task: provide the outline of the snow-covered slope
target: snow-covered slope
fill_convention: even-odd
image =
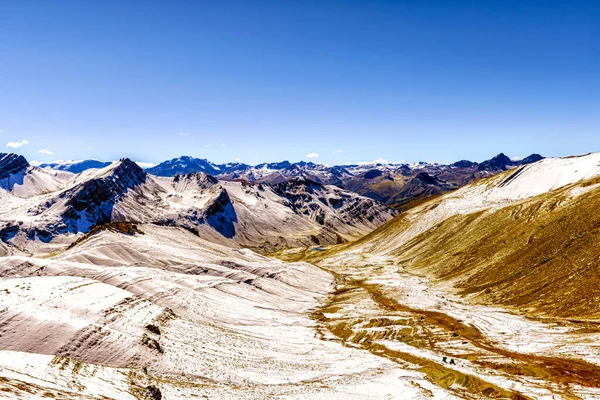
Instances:
[[[394,362],[318,338],[310,312],[325,298],[334,283],[330,275],[307,263],[288,263],[260,256],[248,250],[233,249],[205,241],[182,229],[144,224],[142,233],[131,236],[105,231],[86,240],[65,253],[51,258],[11,257],[0,259],[0,306],[4,310],[0,315],[0,391],[11,398],[115,399],[255,398],[260,399],[282,397],[366,399],[418,399],[433,393],[438,398],[451,398],[426,380],[421,372],[399,369]]]
[[[528,198],[550,192],[559,188],[593,178],[600,175],[600,153],[593,153],[584,156],[561,158],[547,158],[532,164],[520,166],[515,169],[493,177],[464,187],[443,197],[435,203],[422,206],[409,214],[408,218],[416,220],[418,215],[419,224],[413,228],[415,233],[427,229],[453,215],[460,214],[469,214],[481,210],[496,209],[510,205]]]

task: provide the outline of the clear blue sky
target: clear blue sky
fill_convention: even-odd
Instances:
[[[239,160],[250,163],[307,159],[308,153],[318,153],[317,162],[342,163],[377,159],[448,162],[466,158],[480,161],[502,151],[513,157],[536,152],[553,156],[600,151],[600,1],[377,1],[296,1],[292,0],[194,1],[30,1],[3,0],[0,9],[0,151],[18,151],[33,160],[96,158],[110,160],[125,156],[155,162],[186,154],[221,162]],[[14,150],[5,143],[28,141]],[[39,154],[43,148],[54,154]]]

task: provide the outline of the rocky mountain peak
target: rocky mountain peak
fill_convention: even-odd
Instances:
[[[129,180],[128,185],[131,184],[136,185],[145,182],[147,174],[145,170],[139,166],[139,165],[128,158],[122,158],[117,162],[112,170],[111,175],[117,180],[123,181],[124,185]]]
[[[430,185],[434,185],[444,183],[438,179],[438,178],[431,175],[426,172],[419,172],[413,179],[421,182],[424,184]]]
[[[483,170],[496,171],[500,170],[501,171],[509,169],[509,167],[515,164],[510,158],[503,153],[501,153],[489,160],[483,162],[478,166],[478,170],[483,171]]]
[[[199,172],[204,172],[213,175],[215,175],[221,172],[221,168],[205,159],[201,159],[188,156],[182,156],[164,162],[153,167],[147,169],[148,173],[159,176],[174,176],[180,174],[185,174]]]
[[[101,171],[97,176],[71,188],[59,196],[68,199],[65,203],[65,210],[62,215],[63,221],[69,231],[85,231],[95,225],[111,221],[112,211],[116,203],[122,200],[126,194],[146,182],[147,174],[139,165],[127,158],[124,158]],[[81,221],[85,221],[82,225]]]
[[[522,159],[519,163],[520,164],[529,164],[534,163],[543,159],[545,158],[542,155],[535,153],[530,155],[529,156]]]
[[[501,153],[497,155],[490,160],[493,163],[502,164],[504,165],[513,163],[512,162],[512,161],[508,156],[503,153]]]
[[[13,153],[0,153],[0,179],[6,178],[24,169],[26,169],[29,165],[28,161],[22,155],[18,155]]]
[[[218,180],[214,177],[208,174],[201,172],[195,172],[197,173],[181,174],[176,175],[173,179],[173,183],[193,183],[201,189],[207,189],[217,184],[218,184]]]
[[[470,168],[474,167],[478,163],[467,160],[460,160],[450,165],[457,168]]]

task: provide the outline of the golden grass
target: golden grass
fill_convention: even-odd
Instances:
[[[568,318],[600,318],[600,275],[598,271],[600,256],[600,189],[595,189],[572,200],[566,196],[566,190],[537,197],[523,203],[493,211],[454,216],[391,252],[392,259],[410,271],[427,275],[437,279],[454,281],[463,294],[476,294],[479,301],[518,308],[532,315],[540,314]]]
[[[107,231],[125,234],[130,235],[141,234],[145,233],[140,229],[136,223],[128,221],[114,221],[94,226],[88,233],[79,238],[68,247],[68,250],[86,241],[93,236],[103,231]]]

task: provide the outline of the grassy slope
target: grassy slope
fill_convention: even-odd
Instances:
[[[569,199],[565,189],[537,197],[526,202],[491,212],[482,212],[452,217],[425,233],[418,236],[392,253],[396,261],[416,271],[444,280],[456,280],[456,286],[466,294],[474,293],[483,301],[528,309],[558,316],[600,317],[600,274],[598,268],[600,257],[600,215],[597,211],[600,205],[600,189],[595,189],[577,198]]]
[[[569,186],[494,211],[480,211],[465,215],[455,215],[397,247],[386,249],[387,256],[411,272],[422,274],[439,281],[451,282],[464,294],[471,294],[480,302],[519,308],[529,313],[574,318],[600,318],[600,212],[600,188],[590,186],[600,183],[597,179]],[[335,247],[317,254],[309,253],[307,258],[314,262],[349,251],[361,249],[366,253],[371,249],[380,250],[387,247],[392,238],[409,229],[410,223],[405,216],[400,215],[357,242]],[[577,197],[569,196],[570,191],[576,187],[586,187],[589,191]],[[422,206],[423,214],[444,199],[434,199]]]

